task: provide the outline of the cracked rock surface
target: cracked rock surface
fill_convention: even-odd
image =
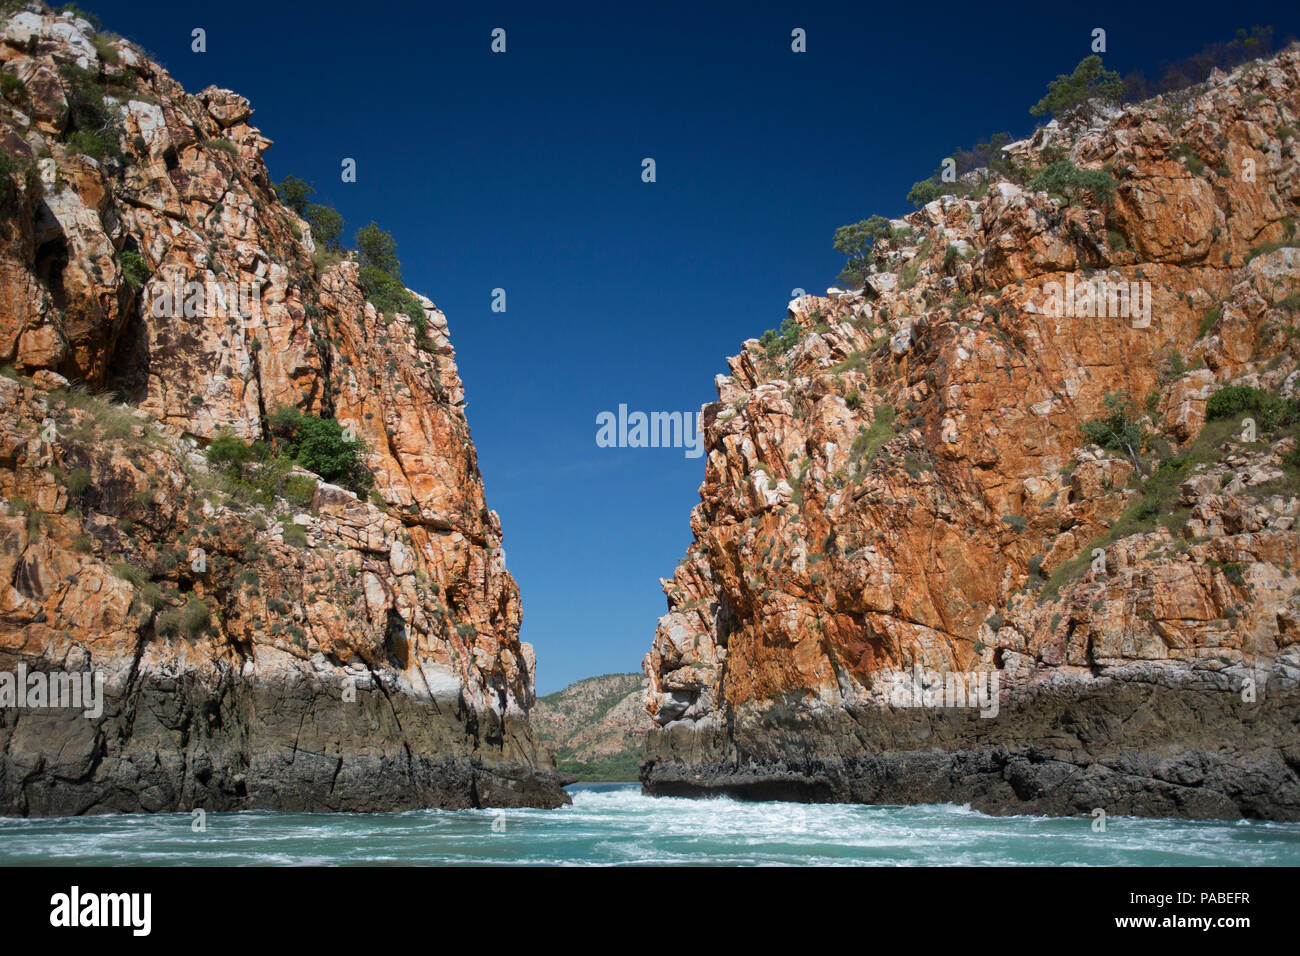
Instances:
[[[1006,150],[1022,177],[975,172],[966,196],[943,196],[891,225],[860,288],[791,301],[784,335],[745,342],[703,413],[707,467],[691,520],[694,542],[664,589],[669,603],[644,662],[652,729],[640,775],[646,792],[898,803],[954,801],[995,813],[1119,813],[1300,819],[1300,645],[1297,641],[1300,485],[1294,425],[1248,435],[1242,415],[1206,422],[1210,395],[1227,384],[1253,387],[1280,402],[1296,398],[1300,296],[1300,137],[1300,51],[1214,75],[1203,86],[1069,124],[1054,122]],[[995,718],[967,708],[898,706],[891,688],[922,672],[998,675],[1001,705]],[[1149,294],[1150,320],[1114,309],[1064,310],[1051,287],[1102,280]],[[1030,190],[1031,173],[1061,160],[1114,178],[1113,202]],[[1145,437],[1141,450],[1096,446],[1080,429],[1112,412],[1118,400]]]
[[[519,638],[519,590],[505,566],[500,521],[487,507],[445,316],[423,296],[424,333],[405,314],[383,316],[362,296],[357,263],[316,249],[309,225],[276,198],[262,157],[271,142],[252,126],[248,100],[216,87],[191,96],[141,50],[70,15],[21,10],[0,26],[0,66],[23,85],[0,102],[0,147],[10,159],[0,234],[0,394],[0,670],[102,672],[106,698],[101,715],[38,707],[0,709],[0,813],[32,815],[192,809],[385,810],[421,807],[554,806],[568,802],[550,757],[529,728],[536,658]],[[250,501],[208,467],[202,449],[223,431],[249,442],[263,438],[263,415],[282,405],[338,421],[364,442],[375,491],[363,498],[299,471],[296,500]],[[187,317],[155,314],[152,285],[191,282],[255,291],[258,308]],[[97,156],[69,127],[70,103],[89,91],[99,98],[114,149]]]

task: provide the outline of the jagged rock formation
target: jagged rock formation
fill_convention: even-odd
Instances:
[[[532,736],[534,652],[518,640],[521,602],[505,563],[499,519],[486,506],[445,318],[424,298],[424,330],[405,314],[383,315],[363,297],[356,262],[317,249],[308,225],[275,197],[262,156],[271,143],[251,124],[248,100],[216,87],[191,96],[140,50],[76,18],[35,5],[9,16],[2,29],[0,287],[0,475],[0,670],[100,672],[106,681],[104,713],[93,720],[65,707],[0,710],[0,814],[190,809],[376,810],[436,806],[553,806],[568,802],[551,762]],[[375,491],[363,497],[299,473],[296,499],[253,500],[208,468],[202,449],[223,430],[246,441],[264,437],[265,414],[282,405],[340,422],[364,442]],[[247,294],[245,301],[220,303],[212,286],[200,315],[170,314],[159,289],[195,281]],[[85,116],[103,117],[103,129],[85,129]]]
[[[1294,423],[1246,434],[1241,415],[1206,424],[1210,394],[1232,382],[1293,399],[1300,379],[1300,256],[1295,229],[1300,190],[1300,54],[1294,50],[1213,78],[1202,87],[1068,125],[1054,122],[1008,150],[1012,167],[1033,172],[1065,159],[1115,178],[1113,202],[1082,189],[1070,201],[994,175],[967,198],[945,197],[894,223],[861,290],[792,301],[793,335],[750,341],[717,381],[719,400],[703,408],[708,466],[691,522],[695,542],[665,589],[669,604],[644,663],[653,730],[641,776],[647,792],[894,803],[957,801],[994,813],[1107,813],[1300,819],[1300,577],[1300,484]],[[997,717],[896,693],[919,673],[1000,681]],[[1066,308],[1049,283],[1149,283],[1150,321],[1115,300],[1100,312]],[[1116,426],[1146,431],[1146,449],[1092,445],[1080,427],[1117,414]]]
[[[555,693],[539,698],[531,715],[532,725],[541,740],[554,748],[558,767],[582,780],[635,780],[639,760],[644,755],[646,735],[653,725],[645,710],[644,704],[648,683],[641,673],[603,675],[581,680]]]

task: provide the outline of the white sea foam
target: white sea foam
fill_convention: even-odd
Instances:
[[[0,819],[0,863],[74,862],[87,864],[278,865],[437,864],[536,865],[660,865],[709,863],[747,865],[1226,865],[1300,865],[1300,824],[1245,821],[1185,821],[1109,817],[1105,834],[1093,833],[1090,818],[994,817],[954,804],[905,807],[646,797],[634,785],[573,787],[573,805],[556,810],[429,810],[379,814],[283,814],[265,811],[207,814],[207,830],[194,834],[189,813],[48,819]]]

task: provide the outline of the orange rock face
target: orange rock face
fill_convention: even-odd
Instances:
[[[1247,384],[1282,399],[1295,398],[1300,253],[1294,224],[1300,208],[1300,53],[1292,51],[1214,78],[1184,98],[1151,100],[1090,124],[1051,125],[1007,150],[1020,168],[1040,169],[1061,159],[1114,177],[1113,201],[1086,194],[1074,202],[993,176],[970,198],[942,197],[894,224],[862,289],[796,299],[788,310],[799,331],[776,343],[749,341],[718,382],[719,401],[705,407],[707,469],[690,525],[696,541],[664,589],[669,602],[643,666],[650,682],[646,708],[657,724],[641,779],[652,793],[727,791],[794,798],[906,802],[955,799],[997,812],[1117,812],[1300,818],[1300,738],[1295,734],[1300,657],[1292,628],[1300,597],[1294,428],[1243,439],[1241,422],[1205,424],[1209,396],[1224,384]],[[921,673],[998,676],[1002,716],[899,706],[891,691]],[[1107,417],[1118,402],[1143,437],[1136,448],[1094,445],[1080,427]]]
[[[0,812],[41,813],[259,806],[314,809],[567,803],[528,726],[535,660],[519,639],[519,590],[505,566],[499,518],[486,505],[445,317],[423,298],[427,338],[420,346],[408,315],[383,316],[363,297],[356,263],[316,249],[309,226],[276,198],[261,155],[272,143],[248,123],[253,112],[244,97],[212,87],[192,97],[130,42],[97,39],[90,24],[72,17],[20,11],[1,28],[0,66],[23,85],[0,104],[0,145],[9,157],[0,230],[0,405],[0,666],[105,673],[107,704],[96,721],[59,711],[10,709],[0,714]],[[306,498],[252,501],[206,465],[202,448],[222,431],[248,441],[265,438],[264,416],[281,405],[338,421],[362,442],[375,491],[363,498],[305,475]],[[69,129],[70,102],[100,96],[112,149],[98,151]],[[203,302],[186,311],[196,287]]]

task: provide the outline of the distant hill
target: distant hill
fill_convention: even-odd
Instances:
[[[644,708],[646,678],[640,673],[604,675],[581,680],[555,693],[540,698],[529,719],[540,739],[555,749],[558,768],[587,781],[637,780],[637,763],[644,754],[645,736],[652,724]]]

